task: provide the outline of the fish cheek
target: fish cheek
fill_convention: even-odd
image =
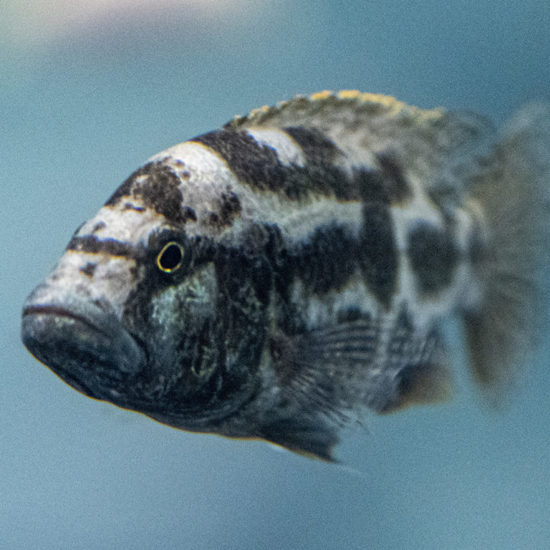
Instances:
[[[218,340],[216,333],[217,322],[216,317],[216,306],[217,286],[213,264],[209,263],[202,266],[176,285],[166,289],[155,298],[154,311],[162,321],[159,327],[162,333],[167,332],[172,339],[176,356],[174,362],[185,370],[184,378],[189,378],[189,383],[200,384],[208,379],[219,363],[220,358],[215,344]]]
[[[184,280],[186,269],[179,269],[174,273],[159,269],[159,257],[172,240],[177,243],[183,242],[179,235],[175,236],[167,232],[155,233],[150,237],[148,245],[140,250],[131,274],[133,280],[135,284],[124,305],[123,314],[124,323],[133,336],[138,338],[147,349],[150,363],[155,361],[151,344],[159,334],[159,330],[170,320],[170,299],[162,299],[166,292],[170,293]],[[162,305],[155,308],[155,303],[160,301]]]
[[[147,313],[148,323],[146,336],[150,359],[150,374],[155,381],[162,379],[166,394],[174,393],[181,398],[191,399],[209,380],[221,361],[214,342],[218,341],[215,334],[215,313],[216,283],[211,264],[206,264],[172,284],[165,285],[151,294]]]

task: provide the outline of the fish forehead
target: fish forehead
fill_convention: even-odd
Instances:
[[[153,210],[148,208],[139,200],[131,199],[132,205],[141,210],[125,207],[130,201],[126,200],[123,204],[116,206],[104,206],[91,218],[82,225],[75,235],[77,237],[95,236],[99,240],[115,240],[133,247],[141,244],[145,244],[150,233],[164,222],[163,218]]]
[[[169,148],[151,157],[150,162],[157,162],[171,169],[180,179],[180,187],[182,194],[183,204],[194,209],[197,219],[198,225],[202,225],[209,212],[214,212],[219,209],[221,195],[239,186],[239,181],[229,167],[215,152],[200,144],[188,141]],[[239,193],[239,198],[246,199],[245,195]],[[194,231],[191,226],[190,231]]]

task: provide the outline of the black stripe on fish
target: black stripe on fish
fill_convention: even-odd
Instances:
[[[288,127],[284,129],[287,133],[301,148],[306,158],[307,177],[311,180],[311,187],[316,191],[328,196],[333,195],[339,200],[346,201],[365,199],[365,195],[369,193],[368,188],[372,186],[384,188],[383,178],[376,171],[363,167],[354,168],[351,177],[342,169],[332,164],[345,155],[331,140],[316,129],[297,126],[295,127]],[[377,194],[383,196],[385,200],[389,201],[390,197],[385,189],[381,189]]]
[[[335,197],[341,200],[351,200],[360,198],[358,192],[352,181],[343,170],[329,163],[309,164],[304,167],[295,164],[287,165],[280,162],[275,148],[259,143],[249,134],[229,128],[225,128],[196,137],[191,141],[203,144],[219,154],[225,161],[230,169],[240,181],[254,188],[264,191],[280,192],[292,200],[299,200],[310,193]],[[306,157],[314,158],[311,146]]]
[[[224,159],[230,169],[240,181],[254,187],[264,190],[278,191],[284,189],[286,182],[286,176],[284,168],[273,148],[260,144],[251,136],[246,133],[227,128],[210,132],[194,138],[190,141],[202,144],[216,152]]]
[[[236,286],[231,292],[239,292],[238,281],[243,279],[243,273],[247,275],[254,289],[254,293],[262,303],[269,304],[271,289],[280,298],[285,307],[291,307],[290,289],[297,280],[302,284],[306,293],[322,295],[332,290],[338,291],[347,284],[352,277],[359,272],[358,258],[361,254],[361,242],[350,226],[341,222],[331,221],[319,226],[302,240],[289,243],[284,241],[279,227],[275,224],[251,224],[242,235],[240,242],[233,248],[228,248],[223,254],[231,254],[233,263],[225,268],[218,283],[223,287],[228,285],[227,281],[234,280]],[[281,320],[289,332],[294,332],[290,318],[299,318],[301,313],[288,310],[289,324]],[[297,328],[303,324],[297,320]]]
[[[388,197],[391,202],[402,202],[408,199],[412,198],[412,192],[408,184],[400,166],[395,158],[390,154],[386,153],[377,155],[378,164],[381,170],[381,174]]]
[[[129,257],[131,258],[135,256],[135,251],[131,245],[112,238],[106,239],[100,239],[92,235],[80,237],[78,236],[73,237],[65,249],[71,251],[93,253],[102,253],[114,256]]]
[[[300,328],[303,323],[300,312],[293,311],[289,291],[294,281],[302,282],[306,293],[323,295],[330,291],[340,291],[356,273],[362,273],[368,289],[381,304],[388,308],[395,290],[398,266],[391,218],[388,207],[379,203],[368,203],[363,207],[364,225],[358,235],[345,223],[331,221],[318,227],[302,240],[291,244],[284,241],[277,226],[270,224],[256,224],[248,228],[239,244],[232,252],[234,265],[232,275],[224,270],[223,277],[237,280],[244,272],[255,278],[255,295],[266,304],[269,299],[269,292],[273,288],[288,311],[282,314],[281,324],[291,333]],[[220,280],[222,286],[228,284]],[[236,287],[232,292],[239,292]]]
[[[284,129],[301,148],[306,158],[307,163],[314,166],[332,164],[342,152],[331,140],[322,134],[319,130],[312,128],[308,128],[299,126],[293,127],[285,127]]]
[[[269,252],[272,235],[272,226],[268,224],[249,224],[240,241],[236,246],[227,246],[219,245],[215,254],[215,261],[219,288],[225,289],[228,293],[228,299],[232,300],[242,294],[244,300],[247,295],[242,285],[250,285],[249,291],[266,307],[269,300],[269,294],[272,288],[277,258],[270,256]]]
[[[391,200],[386,184],[381,173],[371,169],[361,168],[354,168],[353,173],[354,181],[359,191],[360,197],[363,202],[370,203],[378,203],[389,204]]]
[[[359,239],[353,235],[348,227],[333,221],[323,226],[317,227],[304,243],[299,243],[296,249],[290,252],[290,260],[294,268],[294,275],[303,282],[307,290],[315,294],[322,294],[332,290],[337,290],[346,284],[350,277],[355,273],[358,266],[357,257],[361,254]]]
[[[306,166],[281,164],[275,148],[259,143],[249,134],[229,128],[218,130],[197,137],[190,141],[203,144],[219,154],[225,161],[230,169],[240,181],[254,188],[264,191],[280,192],[292,200],[299,200],[309,194],[317,194],[338,199],[342,201],[361,200],[377,200],[388,203],[403,200],[409,188],[395,161],[390,161],[388,157],[382,157],[381,170],[359,167],[355,168],[351,175],[341,168],[332,164],[342,152],[318,130],[301,127],[287,127],[288,134],[302,149],[306,158]]]
[[[418,287],[421,293],[428,294],[436,292],[450,285],[459,257],[456,246],[448,230],[442,230],[424,221],[412,228],[408,235],[408,248],[411,265],[415,274]]]
[[[184,225],[188,220],[195,221],[197,216],[192,209],[184,206],[180,185],[181,181],[177,174],[169,167],[159,162],[152,162],[145,165],[133,173],[115,192],[105,204],[107,206],[113,206],[119,203],[122,198],[132,197],[141,199],[145,207],[150,208],[164,217],[170,223],[176,226]]]
[[[385,307],[389,307],[395,290],[398,273],[398,260],[391,214],[387,205],[375,202],[366,202],[363,207],[363,224],[361,232],[361,241],[359,253],[359,262],[368,287]]]

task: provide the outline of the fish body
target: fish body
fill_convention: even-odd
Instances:
[[[525,110],[500,134],[479,116],[415,108],[388,97],[343,90],[300,97],[235,118],[223,127],[158,153],[128,178],[93,217],[76,231],[54,271],[30,294],[23,309],[22,338],[29,351],[73,387],[91,397],[140,412],[177,428],[243,438],[262,438],[295,451],[330,460],[341,427],[365,408],[384,413],[414,403],[442,399],[450,388],[441,324],[452,316],[462,319],[472,367],[483,387],[499,388],[529,346],[541,319],[535,312],[541,289],[534,275],[546,240],[543,235],[548,175],[548,110],[541,106]]]

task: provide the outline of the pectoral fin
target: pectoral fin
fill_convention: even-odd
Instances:
[[[388,404],[380,413],[394,412],[413,405],[433,403],[448,400],[452,395],[452,378],[448,369],[443,365],[436,363],[427,363],[403,368],[399,375],[399,382],[396,388],[396,394],[394,400]]]
[[[439,401],[449,396],[451,386],[449,373],[445,370],[441,343],[437,331],[419,332],[413,326],[404,312],[395,318],[377,319],[360,319],[306,332],[295,336],[279,334],[272,339],[271,354],[279,386],[280,404],[267,416],[261,428],[261,437],[295,451],[332,461],[332,449],[339,442],[339,429],[360,417],[360,410],[366,407],[380,413],[394,411],[413,404]]]
[[[292,418],[277,421],[263,427],[262,432],[263,439],[282,446],[296,453],[330,462],[335,462],[332,452],[333,447],[338,443],[338,435],[336,429],[320,419],[316,422],[314,419],[298,418]]]

